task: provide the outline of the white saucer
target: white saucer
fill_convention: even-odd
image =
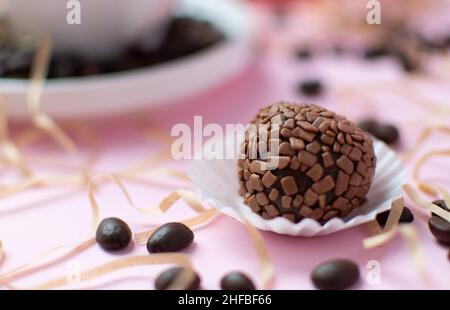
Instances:
[[[89,77],[75,78],[67,78],[47,81],[42,100],[44,109],[52,116],[61,118],[68,117],[93,117],[121,113],[145,106],[155,106],[169,103],[214,87],[238,74],[249,64],[253,53],[252,30],[253,26],[251,14],[242,2],[226,0],[183,0],[180,10],[181,14],[199,18],[211,22],[225,33],[228,38],[224,42],[191,56],[146,68],[119,73]],[[3,94],[9,116],[16,119],[27,118],[26,95],[29,83],[25,80],[11,79],[0,79],[0,92]]]

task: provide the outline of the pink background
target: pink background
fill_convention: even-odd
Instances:
[[[95,167],[95,172],[112,173],[142,159],[160,148],[160,144],[145,137],[139,125],[144,119],[147,125],[170,133],[171,126],[179,122],[191,124],[195,115],[202,115],[204,124],[214,122],[220,124],[246,122],[253,116],[258,108],[278,100],[305,101],[319,103],[356,121],[368,115],[396,123],[400,127],[402,140],[397,149],[401,153],[414,143],[423,127],[439,121],[449,124],[450,114],[429,115],[426,108],[403,96],[380,90],[367,93],[367,97],[356,95],[344,102],[334,95],[333,89],[365,82],[398,81],[404,79],[402,71],[389,60],[370,64],[348,57],[337,59],[324,54],[307,63],[298,62],[284,43],[287,38],[269,34],[264,43],[266,48],[255,58],[254,63],[237,77],[218,88],[168,106],[125,117],[107,118],[89,122],[101,137],[101,158]],[[419,233],[421,245],[426,258],[426,268],[432,280],[426,284],[414,269],[411,257],[402,239],[398,237],[384,247],[372,250],[363,250],[362,241],[367,235],[362,226],[324,237],[296,238],[263,232],[276,273],[274,289],[311,289],[310,272],[319,262],[334,258],[348,258],[358,262],[363,280],[355,287],[363,289],[450,289],[450,270],[447,256],[448,250],[437,244],[427,228],[427,215],[407,200],[407,204],[417,217],[413,224]],[[86,189],[61,186],[47,189],[30,190],[0,201],[0,236],[6,252],[5,260],[0,267],[2,273],[31,260],[33,256],[55,246],[84,240],[90,229],[91,213]],[[183,252],[189,254],[202,279],[202,287],[206,289],[218,289],[220,279],[227,271],[240,270],[249,274],[260,285],[258,258],[244,226],[229,218],[222,216],[209,225],[195,230],[195,243]],[[102,209],[100,217],[115,216],[127,221],[134,233],[154,225],[195,215],[184,203],[180,202],[164,216],[143,215],[130,207],[114,184],[102,187],[97,196]],[[132,245],[127,249],[117,253],[107,253],[97,246],[52,267],[13,282],[18,287],[29,287],[66,274],[69,270],[71,262],[79,263],[83,271],[118,258],[147,253],[145,246]],[[72,288],[136,289],[153,289],[153,279],[167,266],[144,266],[122,270]],[[141,207],[157,206],[160,200],[176,188],[193,189],[187,184],[149,176],[149,180],[163,181],[166,185],[125,182],[136,204]],[[297,81],[314,75],[323,80],[327,90],[325,96],[312,100],[300,97],[296,92]],[[450,188],[449,160],[436,158],[429,162],[423,173],[424,178]],[[49,154],[66,165],[76,165],[81,159],[67,156],[49,142],[26,149],[26,158],[32,160]],[[420,89],[423,96],[443,107],[449,107],[450,88],[448,82],[435,81]],[[368,270],[365,265],[371,260],[378,260],[381,264],[381,284],[368,284],[365,280]],[[432,148],[450,148],[450,138],[437,132],[420,150],[420,154]],[[15,182],[15,171],[9,171],[2,178],[1,183]],[[190,162],[170,162],[166,165],[186,170]],[[49,168],[34,164],[41,173],[50,173]],[[14,126],[16,135],[27,126],[23,124]],[[409,176],[417,155],[406,166]]]

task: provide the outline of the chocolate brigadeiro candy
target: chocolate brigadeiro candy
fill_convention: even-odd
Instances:
[[[344,117],[318,106],[305,104],[301,105],[283,102],[261,109],[250,125],[255,125],[256,130],[246,129],[245,140],[241,146],[241,155],[245,157],[238,160],[238,171],[240,186],[239,192],[251,209],[265,219],[270,219],[281,216],[293,222],[298,222],[305,218],[311,218],[323,223],[335,217],[344,217],[363,202],[371,184],[375,172],[376,160],[372,140],[369,135]]]
[[[321,264],[314,269],[311,276],[311,279],[316,288],[324,290],[336,290],[345,289],[350,287],[356,283],[360,279],[359,269],[357,265],[353,262],[348,260],[342,259],[339,259],[330,261]]]
[[[161,226],[153,232],[153,233],[149,238],[147,244],[147,249],[149,253],[170,252],[175,252],[183,249],[188,246],[192,243],[194,239],[194,235],[191,229],[182,223],[176,222],[170,222],[172,223],[167,223]]]
[[[429,228],[432,233],[439,243],[450,246],[450,222],[435,214],[432,215],[428,222]],[[444,210],[450,212],[450,211],[444,201],[440,200],[433,202]]]
[[[221,280],[220,284],[222,289],[225,290],[256,290],[255,286],[251,280],[248,276],[240,272],[231,272],[227,274],[221,279]]]
[[[155,283],[155,289],[160,290],[164,290],[168,288],[173,282],[181,273],[185,269],[182,267],[173,267],[163,272],[156,278]],[[189,290],[195,290],[199,289],[201,280],[198,274],[194,272],[192,281],[184,288],[182,289]]]
[[[112,217],[103,219],[98,226],[96,233],[96,241],[103,249],[108,250],[119,250],[125,248],[129,243],[132,237],[132,233],[128,225],[122,220],[117,218]]]

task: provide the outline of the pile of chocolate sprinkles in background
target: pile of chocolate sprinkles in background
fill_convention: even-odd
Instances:
[[[147,43],[153,39],[143,36],[138,39],[113,59],[106,61],[95,61],[70,52],[54,54],[50,62],[48,78],[56,78],[88,76],[118,72],[147,67],[177,59],[196,53],[213,46],[225,40],[225,36],[222,32],[209,22],[186,17],[173,17],[170,23],[166,34],[156,47]],[[0,77],[7,78],[29,78],[33,54],[33,49],[18,43],[14,38],[0,38]]]
[[[343,217],[364,202],[375,172],[376,160],[372,140],[369,135],[344,117],[318,106],[305,104],[280,103],[261,109],[251,124],[268,125],[267,134],[260,134],[255,131],[246,131],[245,140],[240,148],[246,158],[238,160],[238,172],[240,184],[239,194],[244,197],[246,204],[256,213],[267,219],[283,216],[293,222],[298,222],[305,218],[311,218],[323,223],[335,217]],[[267,163],[261,150],[268,150],[273,154],[279,154],[277,168],[270,170],[266,169]],[[278,150],[270,150],[273,144],[272,137],[279,139]]]

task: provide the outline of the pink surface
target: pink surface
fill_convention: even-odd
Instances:
[[[318,99],[308,101],[321,104],[354,120],[369,115],[375,115],[381,119],[398,123],[401,129],[402,141],[398,151],[403,151],[414,143],[423,127],[439,120],[448,124],[450,120],[449,114],[428,115],[425,109],[408,98],[385,91],[366,92],[367,97],[358,93],[344,100],[334,94],[333,90],[363,82],[399,81],[404,78],[402,72],[391,62],[365,64],[350,58],[334,59],[325,55],[305,64],[296,61],[287,50],[278,48],[268,50],[257,58],[251,67],[234,80],[219,88],[182,101],[176,105],[116,119],[103,119],[92,123],[101,138],[101,159],[94,172],[111,173],[141,159],[159,149],[160,145],[145,136],[139,126],[144,118],[152,127],[170,132],[172,125],[181,122],[191,124],[195,115],[202,115],[204,123],[214,122],[222,124],[248,121],[260,107],[279,100],[305,101],[295,92],[297,81],[314,75],[323,79],[328,90],[326,95]],[[263,232],[276,273],[274,289],[313,289],[309,278],[312,268],[324,260],[345,257],[358,262],[363,279],[356,288],[367,289],[450,289],[450,272],[447,249],[437,244],[427,228],[427,215],[407,200],[407,206],[411,208],[416,216],[414,226],[419,232],[421,246],[426,258],[426,267],[431,281],[425,282],[415,271],[410,254],[403,240],[399,236],[385,247],[372,250],[363,250],[362,241],[367,235],[363,228],[359,227],[324,237],[297,238]],[[33,256],[55,246],[77,242],[85,239],[89,231],[91,216],[86,190],[67,187],[55,187],[51,189],[30,190],[0,201],[0,236],[6,252],[5,260],[0,267],[2,273],[31,260]],[[258,258],[244,226],[229,218],[222,216],[209,225],[195,230],[195,243],[186,250],[201,275],[203,289],[217,289],[222,275],[231,270],[243,270],[260,285]],[[187,217],[195,214],[181,201],[164,216],[144,215],[131,208],[115,185],[103,186],[97,196],[102,208],[100,217],[117,216],[128,222],[133,231],[137,232],[156,224]],[[145,246],[134,245],[119,253],[108,253],[95,246],[69,260],[14,282],[18,287],[29,287],[66,274],[76,263],[84,270],[118,258],[147,253]],[[121,270],[92,281],[67,288],[153,289],[153,279],[165,266],[145,266]],[[160,200],[173,190],[181,188],[191,189],[189,184],[167,181],[168,187],[126,182],[136,204],[141,207],[157,206]],[[423,176],[450,189],[448,159],[434,159],[425,167]],[[450,88],[448,82],[432,82],[424,88],[423,95],[442,107],[449,107]],[[26,150],[27,159],[37,159],[49,153],[66,164],[76,164],[79,159],[67,157],[49,143]],[[365,265],[373,259],[381,263],[381,284],[370,284],[365,281],[368,270]],[[423,147],[420,153],[432,148],[450,148],[450,138],[437,132]],[[188,161],[167,164],[185,170],[188,166]],[[3,178],[2,183],[12,182],[14,175],[13,171]],[[410,174],[415,158],[405,166]],[[161,181],[160,177],[147,179]],[[49,169],[40,168],[43,173]],[[15,132],[20,132],[21,126]]]

